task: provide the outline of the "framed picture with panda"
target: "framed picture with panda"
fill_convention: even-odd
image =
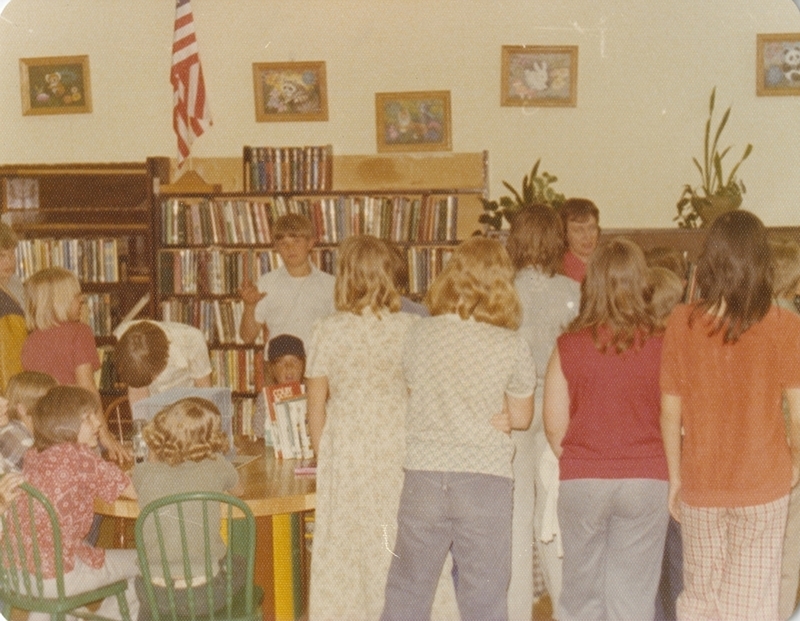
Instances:
[[[757,41],[756,92],[758,96],[795,96],[800,95],[800,33],[783,33],[779,34],[757,34]]]
[[[257,122],[307,121],[328,121],[326,70],[324,61],[306,61],[304,62],[287,62],[253,63],[253,77],[255,101],[255,114]]]
[[[527,45],[523,46],[501,46],[501,106],[538,107],[576,107],[577,101],[578,46],[548,46]]]
[[[89,65],[89,57],[84,55],[78,56],[25,58],[20,59],[20,75],[22,110],[23,115],[39,115],[89,113],[92,111]]]

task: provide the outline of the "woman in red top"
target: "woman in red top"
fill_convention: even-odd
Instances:
[[[659,426],[659,373],[662,339],[657,332],[650,303],[651,289],[643,252],[634,242],[617,238],[600,246],[590,258],[578,316],[558,340],[545,377],[544,422],[548,442],[559,460],[560,475],[558,513],[563,545],[563,585],[555,615],[560,621],[602,619],[652,619],[668,520],[667,501],[667,468]]]
[[[710,228],[697,268],[696,283],[702,297],[696,304],[679,306],[671,315],[666,330],[661,374],[663,438],[669,467],[669,502],[671,515],[681,522],[684,554],[684,590],[677,601],[677,618],[720,619],[777,619],[782,547],[790,489],[797,482],[800,463],[800,316],[772,303],[772,269],[766,231],[759,218],[741,209],[719,217]],[[782,412],[782,393],[786,394],[791,416],[789,444]]]

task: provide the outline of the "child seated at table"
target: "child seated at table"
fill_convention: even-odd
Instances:
[[[36,403],[31,413],[34,435],[34,446],[24,454],[23,467],[25,480],[44,494],[56,512],[61,532],[65,595],[92,589],[124,579],[131,581],[138,573],[135,550],[105,550],[91,546],[85,540],[93,521],[95,497],[112,504],[120,495],[135,498],[136,494],[130,479],[115,463],[103,460],[96,450],[102,417],[101,403],[94,393],[80,387],[59,385],[52,388]],[[44,575],[44,593],[49,596],[56,596],[56,572],[52,532],[47,518],[37,513],[35,526],[41,559],[34,561],[32,524],[24,520],[20,525],[20,532],[26,549],[30,572],[38,563]],[[120,617],[117,599],[109,596],[99,607],[98,615],[114,618]],[[126,594],[131,618],[136,618],[138,603],[130,584]],[[28,621],[50,619],[49,614],[31,613]],[[27,509],[20,503],[19,510],[24,513]],[[24,497],[16,501],[24,504]]]
[[[265,382],[267,386],[292,382],[302,382],[304,377],[306,357],[303,341],[294,335],[282,334],[269,340],[266,350],[265,377]],[[254,414],[252,426],[253,435],[258,438],[264,438],[267,425],[265,410],[257,410]]]
[[[235,468],[224,456],[228,449],[228,439],[221,429],[221,414],[213,402],[198,397],[189,397],[176,402],[157,413],[151,422],[144,427],[143,436],[149,448],[149,460],[136,465],[132,476],[140,507],[165,496],[199,491],[241,493],[238,474]],[[184,592],[177,596],[176,607],[184,614],[189,614],[190,588],[196,589],[192,597],[195,602],[197,614],[208,614],[205,588],[199,589],[209,578],[213,580],[214,600],[224,606],[226,581],[224,570],[227,547],[219,535],[210,540],[215,556],[220,562],[214,576],[205,578],[204,558],[206,541],[202,535],[188,540],[188,556],[196,586],[187,585]],[[185,581],[184,556],[178,523],[163,521],[164,540],[169,560],[171,578]],[[235,593],[244,586],[246,578],[246,560],[234,555],[232,561]],[[134,584],[141,603],[140,621],[150,620],[152,614],[147,602],[143,580],[140,576]],[[185,520],[200,525],[204,523],[204,519],[219,521],[219,514],[204,517],[200,505],[185,509]],[[149,521],[144,528],[144,539],[148,550],[159,550],[159,541],[154,525]],[[156,585],[156,601],[159,611],[170,610],[167,589]],[[160,564],[149,567],[154,584],[164,580],[164,571]]]
[[[31,371],[24,371],[14,375],[9,379],[6,391],[6,398],[0,397],[0,459],[0,471],[17,471],[21,469],[24,454],[33,444],[33,425],[30,412],[35,403],[51,388],[57,384],[56,380],[49,374]]]

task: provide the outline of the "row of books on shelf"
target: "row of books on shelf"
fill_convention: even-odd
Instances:
[[[240,348],[236,349],[211,349],[209,353],[212,367],[212,380],[215,385],[229,387],[236,393],[254,393],[264,387],[264,367],[263,348]]]
[[[194,326],[201,330],[207,342],[213,344],[243,344],[239,336],[239,329],[244,308],[243,301],[236,299],[206,299],[184,298],[170,298],[162,301],[160,305],[161,315],[164,320],[183,323]],[[255,344],[263,344],[260,335]]]
[[[218,248],[198,249],[162,250],[158,256],[158,287],[161,298],[176,295],[203,295],[236,296],[244,280],[256,283],[261,276],[283,264],[277,252],[271,249],[222,249]],[[408,291],[412,293],[424,292],[452,253],[452,246],[409,246],[406,250],[409,279]],[[312,249],[310,259],[314,265],[323,271],[334,274],[338,255],[338,248],[317,247]]]
[[[318,146],[288,147],[244,147],[243,158],[247,171],[245,176],[249,190],[273,192],[279,191],[328,190],[332,187],[333,150],[331,145]]]
[[[84,304],[82,310],[82,318],[91,328],[95,336],[102,337],[106,337],[111,336],[114,323],[113,316],[115,310],[112,304],[112,296],[108,293],[83,294]]]
[[[264,200],[231,200],[225,199],[189,201],[173,198],[162,201],[161,212],[161,240],[163,245],[267,245],[273,243],[272,229],[275,221],[282,215],[296,213],[306,216],[312,223],[317,241],[327,244],[335,244],[354,234],[370,234],[396,242],[409,243],[436,241],[455,241],[457,232],[458,197],[454,195],[397,196],[370,196],[338,195],[327,197],[276,197]]]
[[[114,238],[72,239],[39,238],[20,240],[16,249],[17,273],[23,281],[39,270],[51,267],[62,267],[74,272],[81,281],[108,283],[119,281],[119,263],[120,245],[124,246],[125,241]]]

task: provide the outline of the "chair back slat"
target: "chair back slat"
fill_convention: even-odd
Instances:
[[[130,621],[124,594],[127,584],[124,580],[89,590],[65,595],[62,540],[57,513],[45,495],[27,482],[19,485],[20,495],[0,517],[1,534],[0,539],[0,611],[10,612],[10,608],[48,613],[55,619],[64,619],[66,613],[111,595],[117,597],[123,619]],[[53,576],[45,576],[44,569],[45,555],[49,556],[52,551],[56,593],[45,594],[45,580],[51,580]],[[45,549],[51,545],[48,536],[52,537],[52,550]]]
[[[260,619],[260,604],[254,601],[253,579],[255,540],[255,521],[251,511],[243,501],[227,494],[195,492],[165,497],[150,503],[142,509],[136,523],[135,533],[144,590],[152,619],[159,621]],[[234,563],[232,548],[246,553],[245,563]],[[221,536],[227,544],[227,552],[219,559],[219,542]],[[178,560],[174,556],[179,550],[182,575],[176,575],[175,566]],[[146,531],[151,541],[149,548],[145,542]],[[158,545],[151,543],[154,535]],[[219,524],[224,519],[224,530]],[[238,528],[232,528],[235,519]],[[171,535],[172,547],[167,541]],[[172,521],[167,529],[166,521]]]

